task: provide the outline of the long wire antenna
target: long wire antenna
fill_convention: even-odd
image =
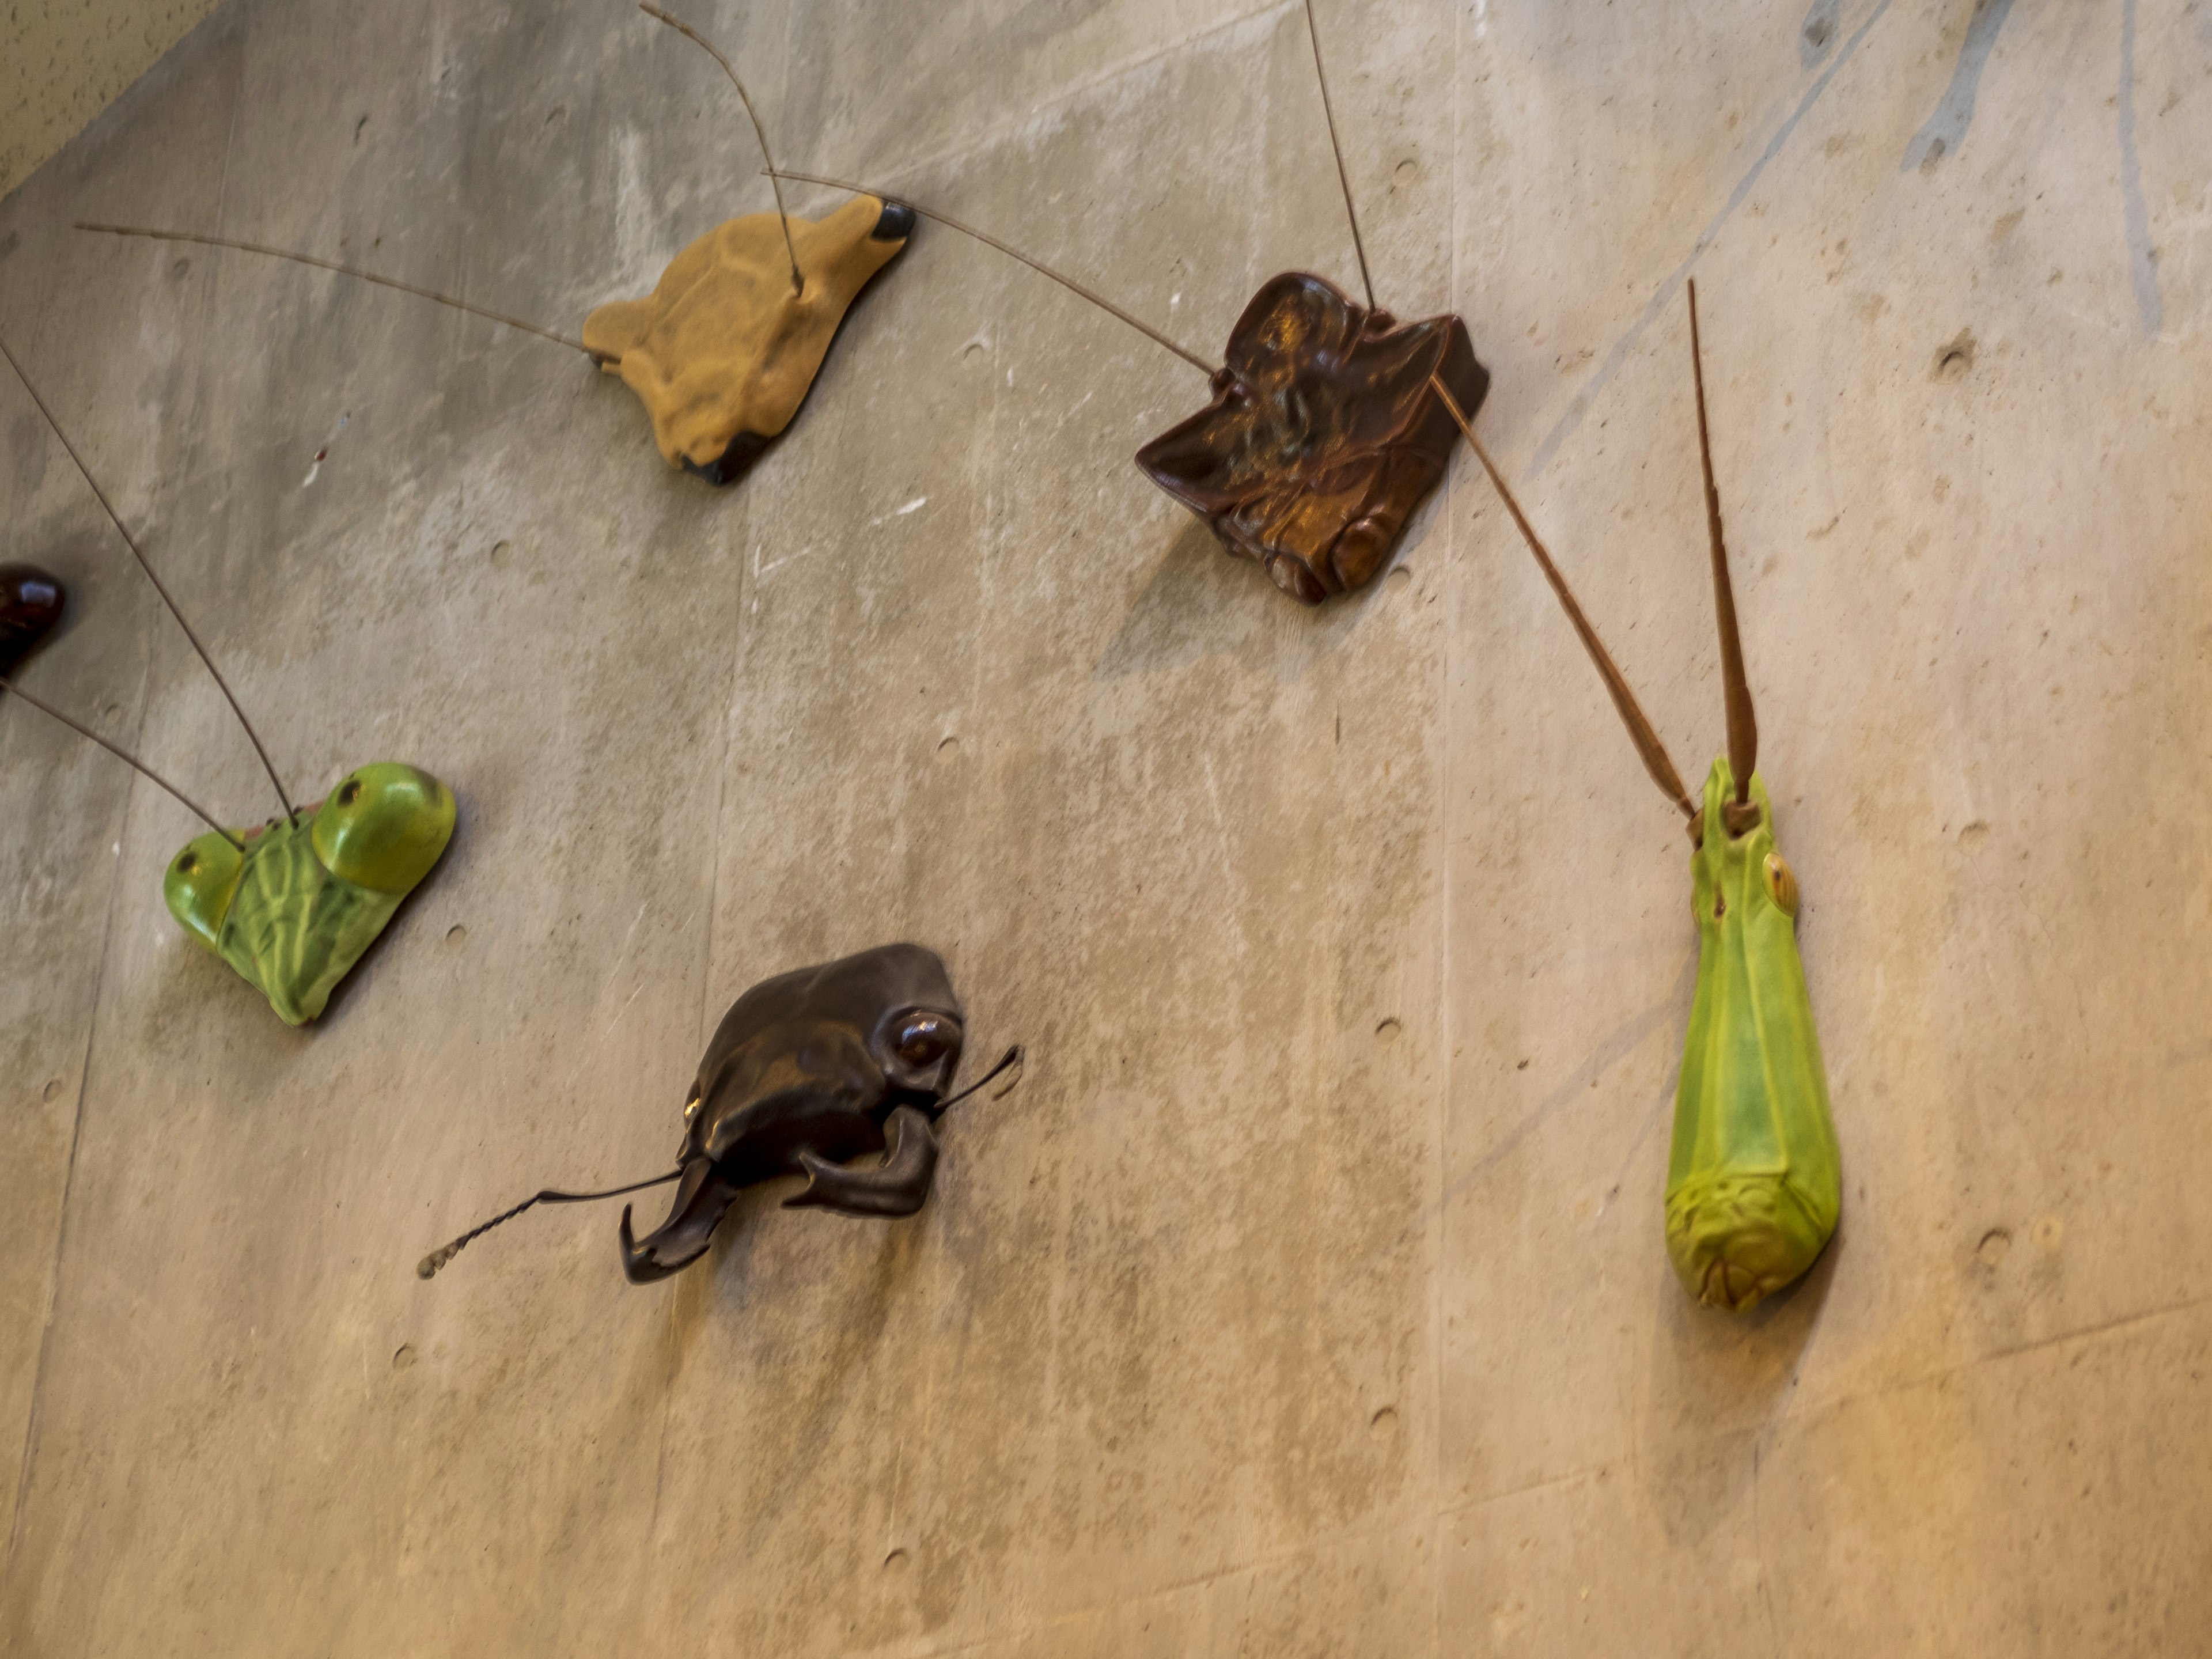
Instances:
[[[217,822],[210,814],[175,786],[131,753],[16,685],[11,679],[0,676],[0,687],[118,757],[176,799],[232,844],[244,851],[244,842]]]
[[[1670,757],[1621,673],[1587,618],[1571,591],[1440,377],[1431,375],[1431,383],[1479,459],[1540,567],[1600,674],[1650,777],[1687,819],[1698,816]]]
[[[12,353],[0,338],[0,350],[101,505],[141,567],[225,696],[260,758],[284,808],[287,820],[295,819],[296,811],[275,769],[264,746],[206,649],[67,436]]]
[[[78,221],[73,228],[82,231],[193,244],[246,252],[295,262],[408,293],[543,337],[592,357],[597,362],[617,362],[591,351],[582,341],[538,326],[519,319],[466,302],[453,296],[319,258],[255,243],[194,234]]]
[[[422,1259],[416,1268],[419,1278],[429,1279],[472,1240],[543,1202],[553,1204],[587,1202],[629,1194],[678,1180],[684,1172],[680,1168],[647,1180],[600,1192],[578,1193],[544,1189],[475,1227]]]
[[[1370,311],[1377,308],[1344,159],[1328,93],[1312,0],[1305,0],[1304,7],[1328,127]]]
[[[770,168],[775,176],[842,189],[906,206],[917,214],[988,245],[1066,288],[1140,332],[1211,377],[1221,370],[1087,288],[989,234],[904,197],[860,184],[810,173]]]
[[[687,23],[660,9],[641,0],[640,10],[673,28],[708,52],[719,63],[736,89],[754,128],[770,177],[791,264],[794,295],[803,294],[803,283],[780,184],[764,131],[744,85],[726,57]]]
[[[1688,283],[1688,300],[1699,446],[1719,635],[1730,767],[1735,775],[1735,799],[1723,815],[1731,835],[1744,833],[1751,825],[1741,821],[1756,814],[1747,811],[1750,782],[1756,763],[1758,737],[1755,715],[1744,664],[1711,451],[1705,398],[1694,278]]]

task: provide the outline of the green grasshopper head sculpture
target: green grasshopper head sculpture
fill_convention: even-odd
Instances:
[[[1695,282],[1687,289],[1697,415],[1727,717],[1728,754],[1714,760],[1701,809],[1694,806],[1649,720],[1448,390],[1438,392],[1503,499],[1595,665],[1652,779],[1690,821],[1693,910],[1699,939],[1698,972],[1680,1077],[1665,1199],[1668,1257],[1685,1287],[1702,1304],[1743,1312],[1806,1273],[1826,1246],[1840,1216],[1840,1162],[1822,1058],[1796,937],[1797,881],[1775,846],[1771,798],[1756,769],[1759,735],[1743,659],[1711,460],[1698,344]]]
[[[430,872],[449,842],[457,819],[454,797],[439,780],[411,765],[378,762],[351,772],[320,802],[231,839],[213,830],[195,838],[169,863],[163,884],[167,906],[183,929],[263,992],[279,1017],[295,1026],[321,1014],[333,989],[385,928],[403,900]]]

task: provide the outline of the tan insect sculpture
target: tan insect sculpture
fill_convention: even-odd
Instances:
[[[776,184],[776,211],[730,220],[693,242],[671,262],[649,296],[611,302],[588,314],[580,340],[447,295],[346,265],[264,245],[198,234],[81,222],[79,229],[222,247],[284,258],[414,294],[578,349],[631,388],[647,407],[658,449],[669,464],[720,485],[741,477],[790,424],[803,404],[848,312],[870,281],[902,250],[916,220],[910,208],[860,194],[818,222],[787,216]],[[767,139],[741,82],[726,58],[686,23],[651,4],[639,9],[686,36],[714,58],[735,88],[767,157]]]

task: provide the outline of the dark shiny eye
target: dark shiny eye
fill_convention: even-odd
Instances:
[[[179,872],[188,875],[196,871],[198,866],[198,860],[196,854],[187,850],[179,860],[176,867]]]
[[[349,780],[342,787],[337,794],[338,804],[342,806],[350,806],[361,793],[362,787],[358,780]]]
[[[918,1067],[929,1066],[942,1059],[951,1045],[952,1035],[947,1022],[934,1016],[920,1016],[908,1019],[900,1030],[897,1048],[898,1057],[908,1065]]]

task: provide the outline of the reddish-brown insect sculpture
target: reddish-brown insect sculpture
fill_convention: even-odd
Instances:
[[[672,1181],[678,1185],[667,1220],[642,1239],[634,1237],[628,1206],[618,1229],[623,1272],[638,1285],[667,1277],[704,1255],[715,1230],[743,1188],[782,1175],[805,1175],[807,1185],[784,1200],[784,1207],[822,1207],[852,1217],[911,1216],[927,1201],[939,1152],[933,1125],[945,1109],[1018,1062],[1018,1048],[961,1096],[945,1097],[963,1054],[963,1016],[941,959],[921,945],[897,943],[776,976],[749,988],[729,1009],[708,1046],[685,1104],[677,1169],[642,1182],[594,1194],[542,1191],[422,1259],[416,1272],[429,1279],[471,1240],[539,1202],[577,1202],[621,1195]],[[872,1166],[853,1162],[879,1152],[884,1156]]]
[[[1457,430],[1433,389],[1440,382],[1470,419],[1486,397],[1489,375],[1474,356],[1464,324],[1454,314],[1405,324],[1376,306],[1355,214],[1351,221],[1366,299],[1364,307],[1322,276],[1288,271],[1262,285],[1231,331],[1224,363],[1218,368],[1092,291],[994,238],[904,198],[873,191],[1004,252],[1102,307],[1211,376],[1212,396],[1206,406],[1137,451],[1139,469],[1206,523],[1231,551],[1258,560],[1278,587],[1309,605],[1363,586],[1384,567],[1413,512],[1442,480]],[[1333,146],[1336,141],[1310,0],[1306,13]],[[815,174],[786,171],[777,175],[858,191],[866,187]],[[1340,149],[1336,160],[1349,213],[1352,204]]]
[[[12,674],[19,662],[44,639],[58,620],[66,601],[66,591],[58,579],[39,568],[27,564],[0,564],[0,681]]]

